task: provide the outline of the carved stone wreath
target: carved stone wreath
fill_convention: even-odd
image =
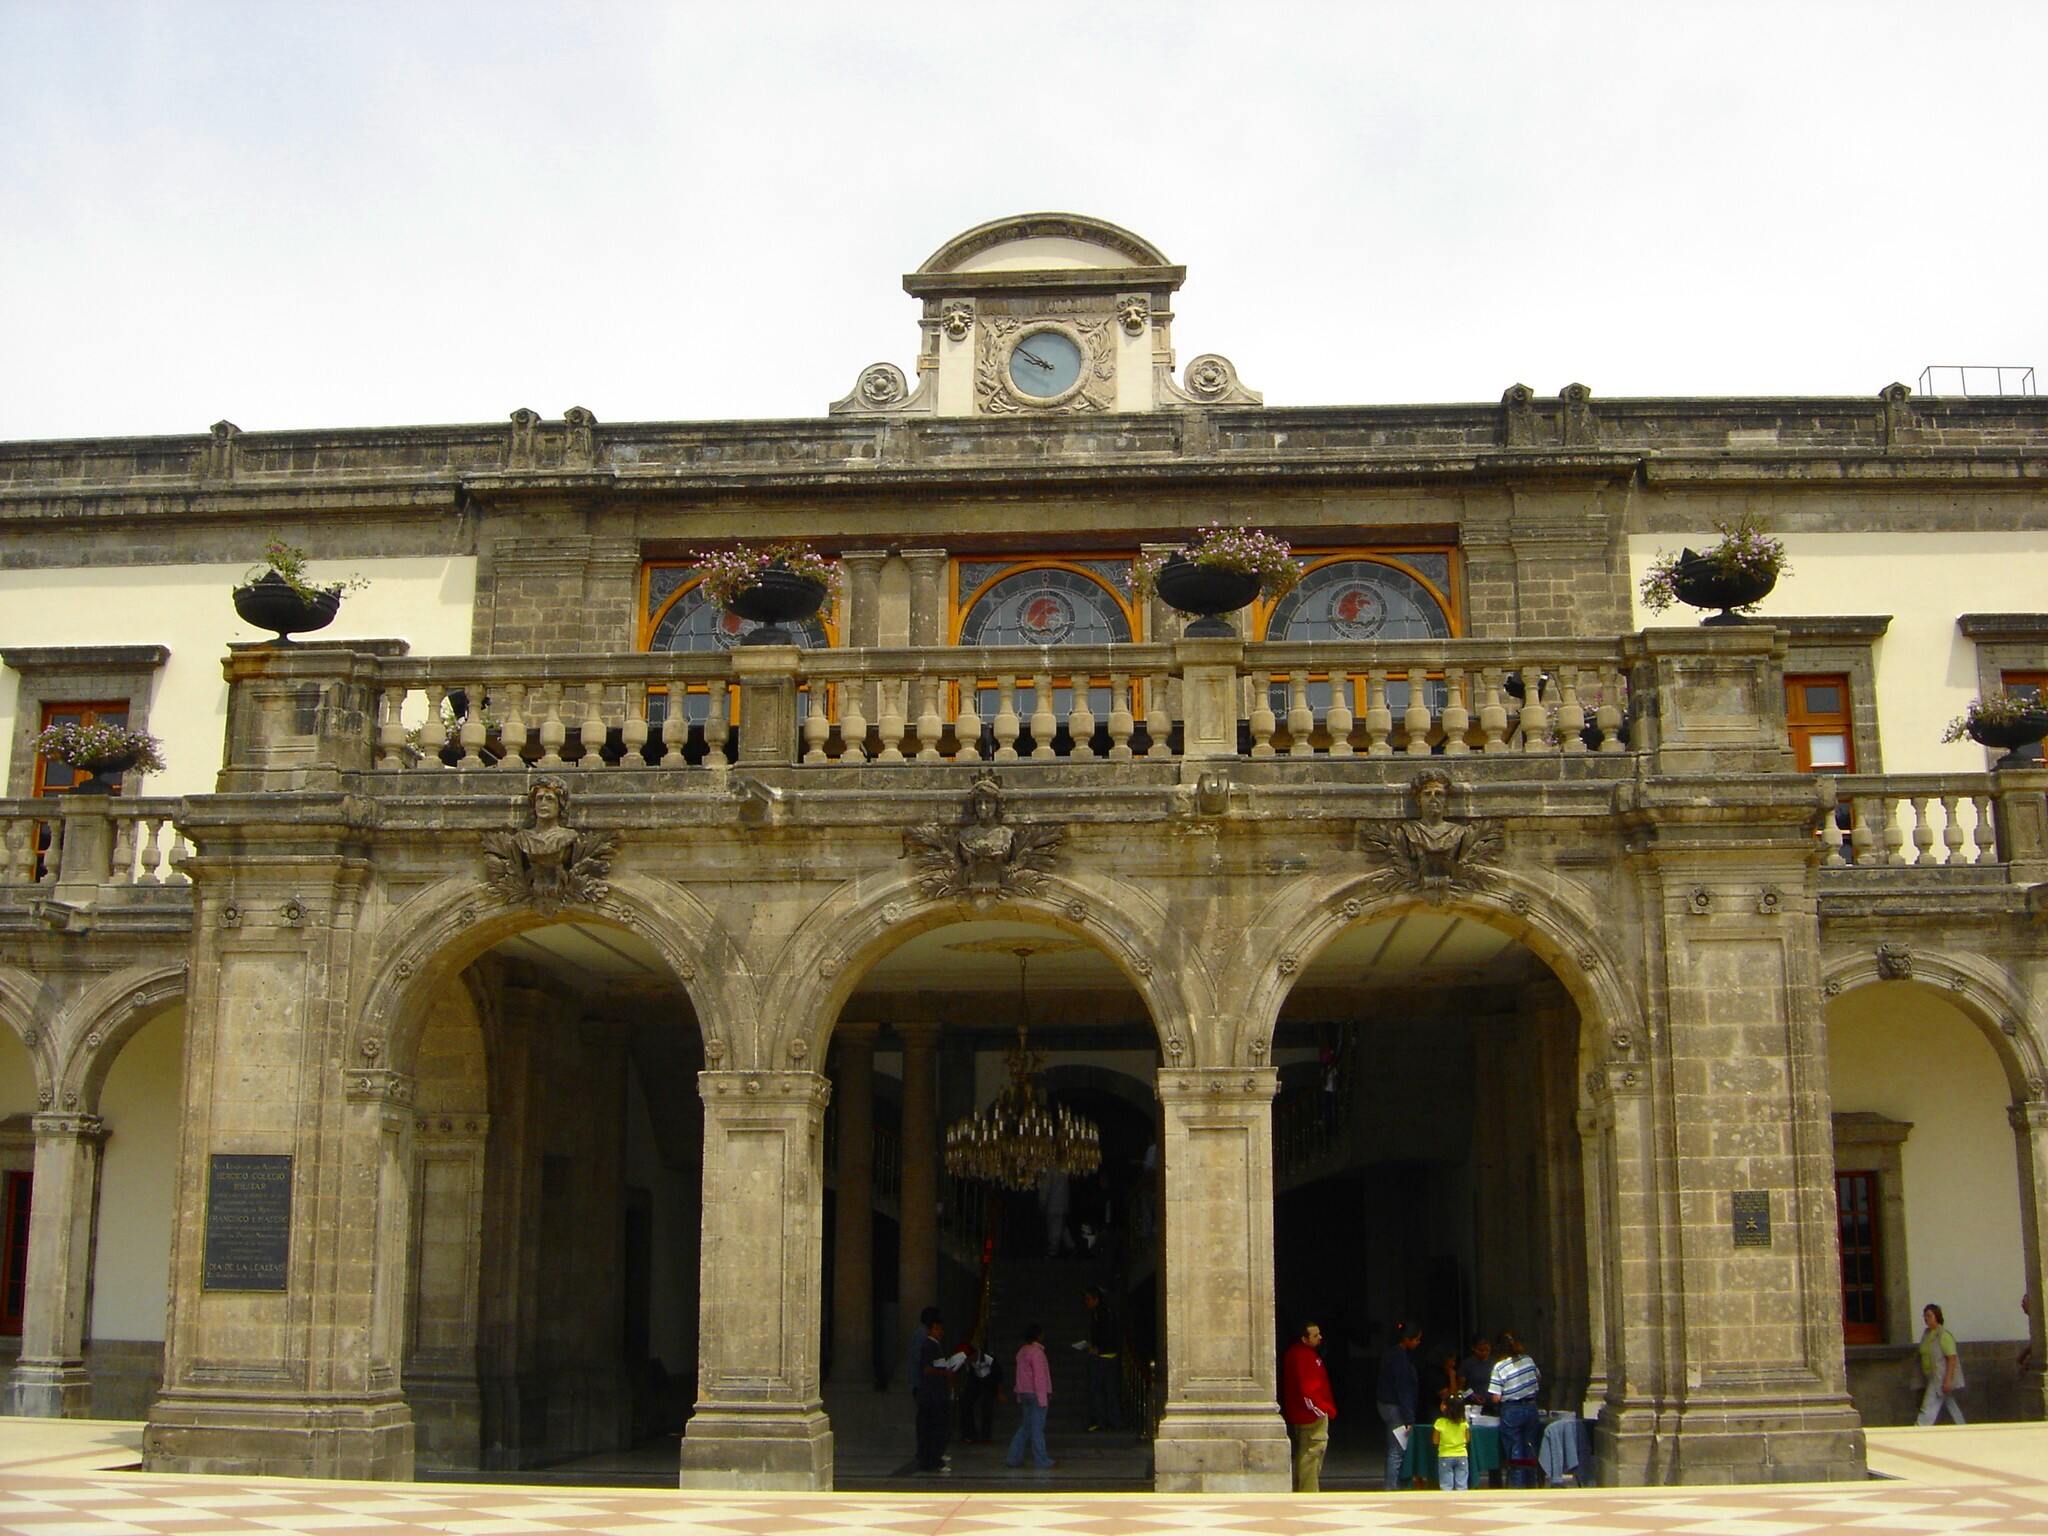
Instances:
[[[904,856],[916,860],[919,890],[928,898],[958,900],[984,906],[1004,895],[1040,893],[1066,832],[1059,826],[1011,822],[998,774],[985,770],[976,780],[967,798],[958,824],[934,823],[904,829]]]
[[[1021,318],[984,319],[981,327],[976,360],[976,394],[982,411],[993,415],[1059,412],[1105,412],[1115,409],[1115,342],[1109,317],[1088,320],[1068,318],[1063,322],[1080,340],[1083,357],[1078,384],[1072,392],[1050,400],[1035,400],[1012,389],[1007,374],[1008,342],[1020,330],[1037,322]]]
[[[519,830],[487,833],[481,838],[488,885],[500,899],[511,905],[529,905],[542,915],[552,915],[569,904],[597,904],[607,896],[609,862],[618,845],[617,833],[576,832],[563,821],[569,802],[568,786],[551,775],[534,782],[527,794],[534,825]]]

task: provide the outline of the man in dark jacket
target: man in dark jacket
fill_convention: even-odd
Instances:
[[[947,1357],[942,1341],[943,1321],[940,1309],[934,1306],[925,1308],[919,1318],[925,1332],[915,1343],[915,1371],[912,1379],[916,1432],[916,1470],[922,1473],[942,1473],[948,1470],[945,1448],[948,1439],[952,1378],[964,1356]]]
[[[1376,1406],[1387,1432],[1385,1488],[1391,1492],[1404,1486],[1401,1475],[1405,1449],[1417,1420],[1418,1379],[1412,1358],[1422,1339],[1420,1327],[1404,1322],[1394,1324],[1393,1339],[1382,1357],[1376,1391]]]

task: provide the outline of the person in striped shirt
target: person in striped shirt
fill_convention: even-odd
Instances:
[[[1488,1400],[1498,1405],[1502,1455],[1508,1471],[1509,1487],[1535,1487],[1541,1419],[1537,1400],[1541,1375],[1514,1332],[1504,1330],[1500,1335],[1498,1353],[1490,1373]]]

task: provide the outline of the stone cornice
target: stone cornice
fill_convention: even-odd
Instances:
[[[1963,636],[1974,641],[2036,643],[2048,638],[2048,613],[1966,613],[1959,616],[1956,627]]]

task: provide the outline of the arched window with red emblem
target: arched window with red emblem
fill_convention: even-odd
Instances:
[[[1135,621],[1131,557],[1038,557],[1020,560],[956,560],[954,643],[964,646],[1080,647],[1132,643]],[[1112,707],[1108,677],[1087,678],[1089,707],[1101,721]],[[1055,676],[1051,709],[1063,719],[1074,706],[1073,677]],[[1036,706],[1035,689],[1020,678],[1015,689],[1016,709],[1027,716]],[[998,701],[992,681],[983,687],[978,707],[984,719],[992,718]]]
[[[703,590],[695,567],[685,563],[650,562],[644,569],[640,649],[660,653],[702,653],[729,650],[760,625],[728,612],[712,601]],[[823,615],[787,625],[800,649],[825,649],[835,644],[833,624]],[[709,697],[703,689],[692,687],[684,699],[685,718],[692,727],[701,728],[709,715]],[[657,737],[666,714],[666,689],[650,689],[648,703],[650,728]],[[696,754],[701,744],[694,734],[684,755]],[[738,699],[729,700],[729,720],[737,721]],[[799,719],[804,707],[799,699]]]

